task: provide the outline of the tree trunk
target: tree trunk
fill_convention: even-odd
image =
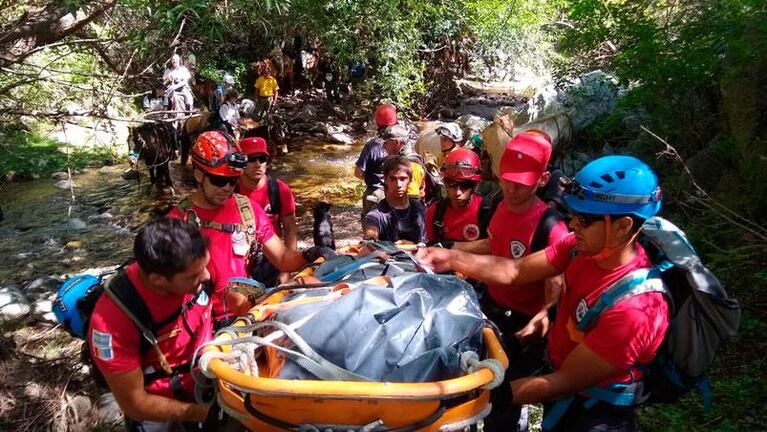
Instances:
[[[5,26],[0,31],[0,65],[6,66],[15,63],[19,63],[38,49],[52,43],[60,41],[68,36],[72,35],[116,5],[116,0],[87,1],[79,10],[72,12],[64,5],[58,2],[28,11],[13,23]]]

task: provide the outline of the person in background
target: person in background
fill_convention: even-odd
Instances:
[[[441,166],[449,153],[454,150],[463,146],[463,131],[461,127],[458,123],[450,122],[451,123],[446,123],[438,127],[435,131],[440,137],[441,156],[437,162]]]
[[[272,110],[277,101],[279,90],[279,86],[276,79],[272,76],[273,72],[270,65],[264,68],[260,77],[255,81],[255,93],[257,97],[258,117],[263,121],[268,121],[270,119]]]
[[[378,134],[365,144],[355,164],[355,177],[364,180],[366,187],[362,197],[362,219],[383,196],[383,191],[384,185],[382,167],[389,154],[384,148],[384,139],[381,137],[385,129],[397,123],[397,111],[393,104],[381,104],[376,109],[374,116]]]
[[[385,199],[377,204],[365,217],[363,221],[363,237],[367,239],[389,241],[406,241],[416,244],[425,244],[426,240],[425,231],[425,205],[419,200],[407,196],[407,187],[411,180],[412,169],[410,161],[400,156],[392,156],[384,163],[383,172],[385,180]]]
[[[240,116],[238,103],[239,97],[239,92],[235,89],[229,89],[226,94],[224,104],[222,104],[219,110],[219,115],[222,121],[222,128],[231,135],[237,137],[239,133],[240,121]]]

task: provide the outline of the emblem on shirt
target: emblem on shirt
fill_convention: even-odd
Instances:
[[[519,258],[523,256],[526,250],[526,249],[525,245],[521,242],[517,240],[512,240],[510,243],[510,249],[512,258]]]
[[[463,228],[462,235],[468,241],[478,240],[480,233],[479,227],[475,224],[468,224]]]
[[[576,322],[579,324],[583,318],[584,318],[587,313],[589,309],[586,301],[585,298],[581,298],[577,305],[575,313]]]
[[[97,330],[92,330],[92,343],[97,357],[104,361],[109,361],[113,359],[114,355],[112,347],[112,337],[111,333],[101,332]]]

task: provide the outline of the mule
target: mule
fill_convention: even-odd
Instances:
[[[172,181],[170,175],[169,161],[176,159],[176,150],[178,146],[176,131],[169,122],[156,122],[144,124],[131,129],[130,136],[131,151],[135,156],[136,162],[142,159],[148,168],[151,184],[156,185],[160,181],[164,181],[164,186],[172,187]]]

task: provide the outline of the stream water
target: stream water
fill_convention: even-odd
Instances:
[[[162,214],[195,188],[190,165],[183,169],[174,161],[171,166],[176,194],[169,190],[161,191],[149,185],[148,176],[142,175],[139,182],[124,180],[121,175],[129,168],[127,164],[94,168],[74,176],[74,200],[70,190],[55,187],[56,180],[44,179],[5,185],[0,192],[4,218],[0,225],[0,286],[20,285],[42,278],[71,274],[85,269],[119,264],[130,258],[135,231],[152,216]],[[334,203],[333,214],[339,238],[359,238],[359,198],[363,189],[353,174],[354,162],[361,149],[360,145],[337,145],[320,142],[315,139],[301,139],[290,142],[288,155],[274,157],[270,171],[284,179],[291,187],[296,198],[301,246],[311,245],[312,219],[311,207],[319,200]]]

